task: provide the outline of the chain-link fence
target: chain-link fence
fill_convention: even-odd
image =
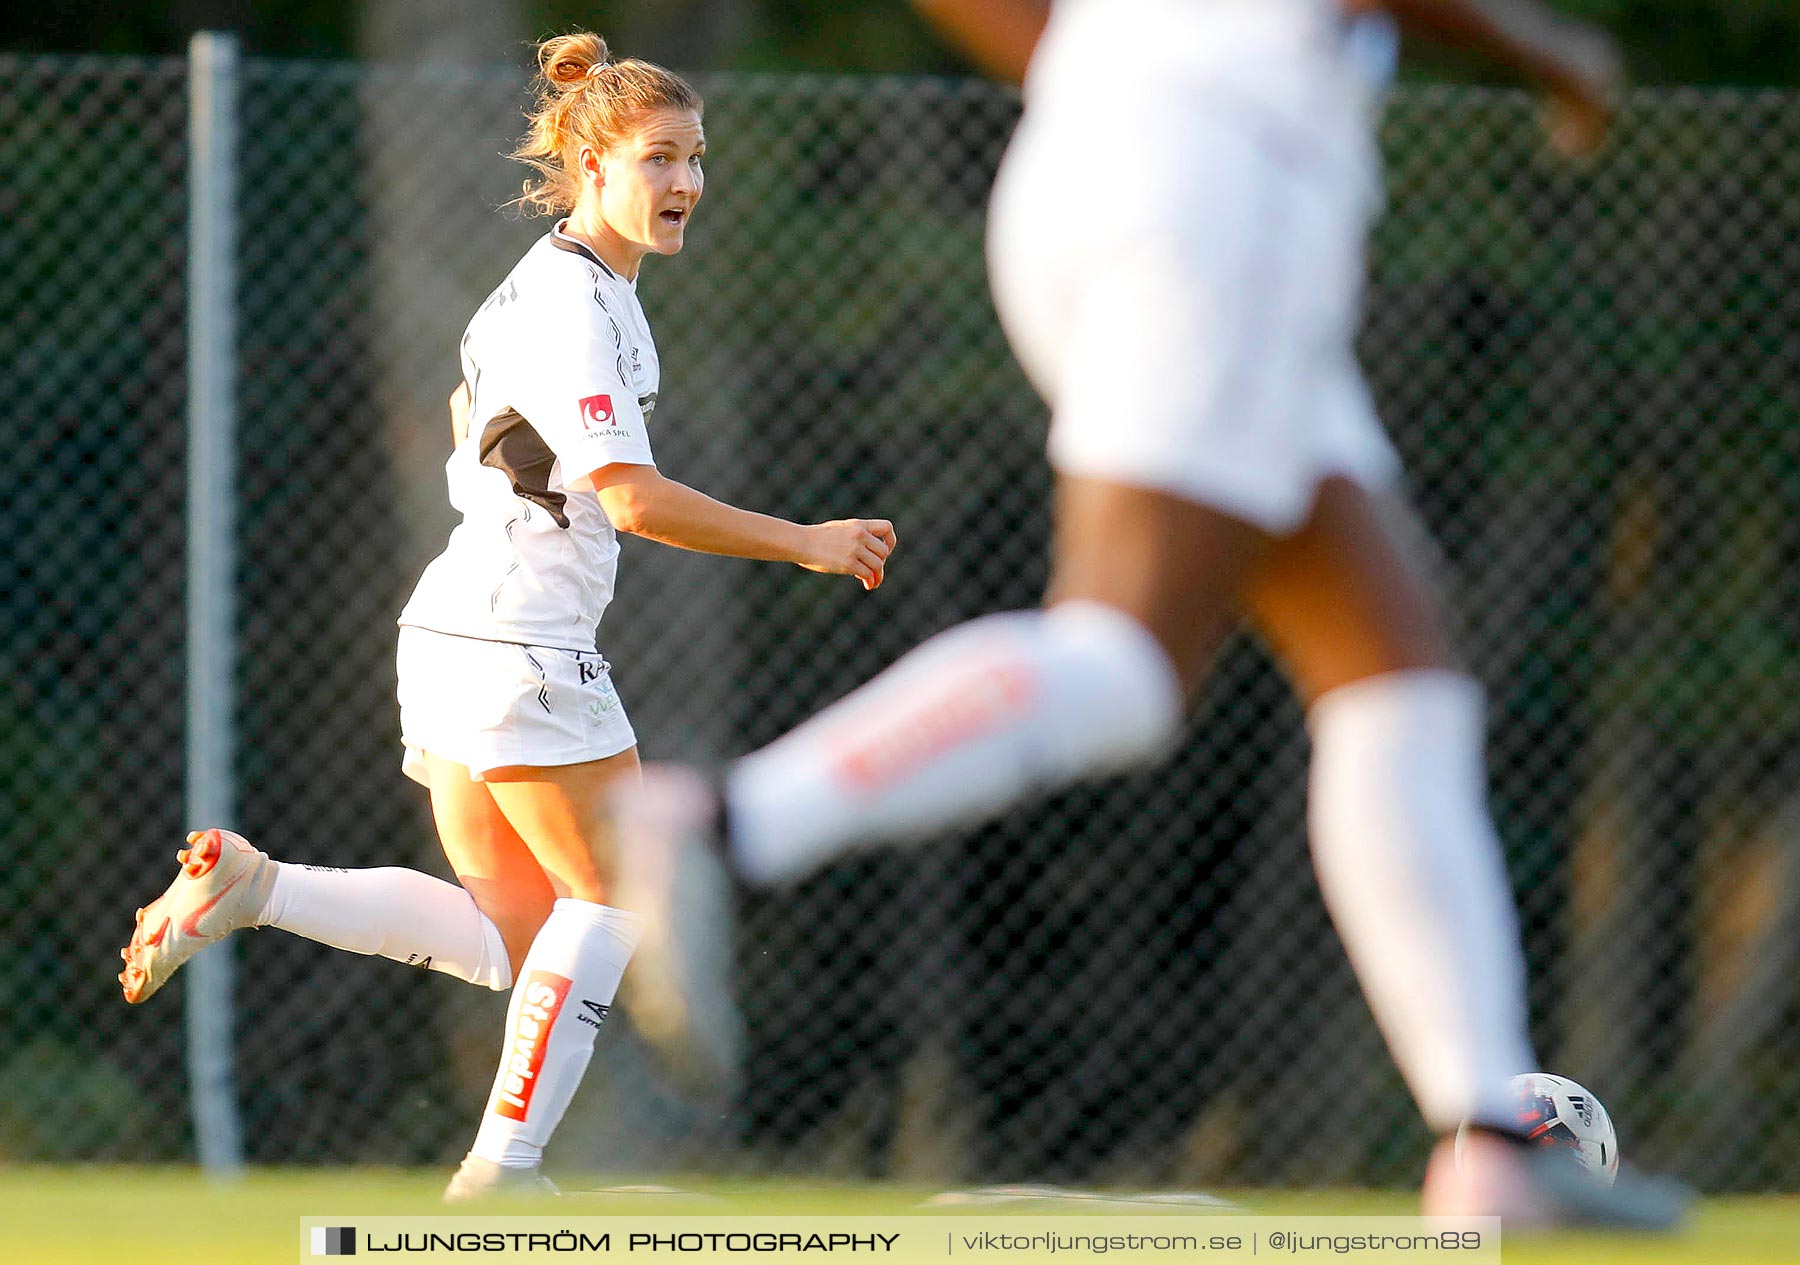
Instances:
[[[1435,534],[1471,660],[1492,688],[1492,790],[1526,924],[1537,1037],[1548,1064],[1597,1090],[1616,1116],[1627,1156],[1721,1190],[1800,1186],[1800,515],[1800,96],[1640,92],[1610,158],[1580,170],[1542,159],[1526,100],[1507,94],[1432,88],[1401,93],[1387,125],[1393,209],[1376,236],[1364,361]],[[1280,681],[1250,646],[1230,653],[1169,767],[1067,796],[935,849],[856,861],[750,906],[739,949],[754,1047],[743,1092],[721,1111],[664,1086],[624,1023],[612,1024],[552,1158],[569,1167],[846,1170],[919,1179],[1190,1183],[1412,1182],[1427,1143],[1321,911],[1303,841],[1304,732]],[[665,472],[735,502],[800,519],[876,513],[896,519],[904,545],[885,588],[627,543],[604,645],[648,756],[717,756],[767,741],[953,621],[1034,601],[1045,577],[1044,417],[997,333],[981,264],[983,198],[1016,113],[1011,96],[985,84],[754,77],[708,82],[709,190],[683,257],[648,262],[641,291],[666,366],[655,441]],[[0,1159],[170,1159],[171,1122],[185,1122],[180,981],[141,1010],[124,1007],[112,980],[134,908],[166,883],[182,828],[185,68],[179,62],[0,58],[0,509],[4,960],[0,960]],[[391,619],[451,522],[440,482],[457,340],[467,315],[544,226],[497,213],[521,175],[498,156],[519,127],[522,81],[511,75],[247,62],[241,84],[238,825],[281,858],[339,865],[415,864],[441,873],[422,792],[399,775]],[[468,1143],[491,1073],[504,999],[437,976],[267,932],[239,937],[237,1075],[253,1162],[448,1162]]]

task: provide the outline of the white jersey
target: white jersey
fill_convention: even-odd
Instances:
[[[634,288],[559,224],[533,246],[473,316],[462,339],[462,368],[472,396],[469,432],[446,463],[451,504],[464,516],[441,555],[428,566],[399,619],[400,624],[488,640],[583,651],[595,649],[598,624],[614,592],[617,534],[585,477],[611,463],[654,465],[647,429],[659,385],[660,363]]]

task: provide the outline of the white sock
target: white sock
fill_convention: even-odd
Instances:
[[[537,1167],[546,1143],[562,1117],[592,1057],[595,1038],[640,935],[640,921],[635,914],[600,904],[559,898],[522,964],[507,1016],[505,1041],[495,1082],[471,1153],[507,1167]]]
[[[1000,811],[1031,794],[1154,760],[1175,739],[1182,709],[1179,682],[1161,647],[1139,623],[1111,607],[1071,601],[1045,611],[1009,613],[972,621],[931,638],[878,677],[770,746],[735,763],[726,786],[736,865],[752,881],[768,883],[794,878],[860,844],[917,840]]]
[[[1313,740],[1309,813],[1314,859],[1324,896],[1385,1039],[1428,1124],[1441,1133],[1470,1116],[1497,1124],[1509,1119],[1501,1089],[1507,1077],[1536,1069],[1527,1031],[1524,973],[1516,917],[1499,843],[1486,807],[1482,691],[1471,678],[1447,671],[1410,671],[1375,677],[1332,691],[1314,703],[1309,719]]]
[[[464,888],[414,870],[394,867],[348,870],[277,862],[277,876],[258,924],[279,928],[334,947],[361,954],[378,954],[407,964],[423,966],[500,992],[511,986],[512,968],[500,933]]]

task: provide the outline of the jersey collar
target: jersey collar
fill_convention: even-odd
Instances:
[[[607,276],[620,283],[635,288],[634,283],[627,281],[610,268],[600,256],[584,243],[567,234],[564,230],[567,218],[555,222],[550,233],[552,245],[558,249],[579,255],[600,268]]]

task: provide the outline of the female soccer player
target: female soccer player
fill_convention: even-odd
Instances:
[[[457,442],[446,469],[452,502],[464,517],[442,554],[428,567],[400,618],[399,686],[406,773],[429,787],[438,832],[459,886],[408,869],[324,870],[275,862],[236,835],[215,829],[191,835],[175,882],[139,916],[120,978],[128,1002],[145,1001],[199,948],[240,927],[275,926],[338,947],[424,965],[494,989],[514,988],[499,1071],[475,1145],[445,1195],[455,1200],[535,1181],[543,1148],[577,1085],[638,936],[637,919],[610,902],[606,858],[596,845],[601,789],[638,773],[636,740],[596,639],[612,591],[620,531],[707,553],[787,562],[879,586],[896,536],[888,521],[849,519],[805,526],[731,507],[661,475],[652,459],[648,425],[659,391],[660,361],[635,290],[644,258],[678,253],[704,186],[702,99],[682,78],[642,60],[611,61],[600,37],[578,32],[539,45],[539,93],[527,136],[515,153],[540,173],[520,200],[528,210],[564,214],[473,315],[461,344],[464,384],[452,402]]]
[[[1558,147],[1584,153],[1605,135],[1616,62],[1603,35],[1558,21],[1531,0],[1058,0],[918,0],[994,69],[1024,78],[1026,110],[994,189],[987,246],[997,306],[1018,357],[1051,407],[1050,454],[1058,475],[1054,575],[1044,610],[992,616],[941,634],[817,718],[730,768],[717,795],[682,770],[656,770],[620,804],[621,899],[647,919],[636,987],[659,989],[635,1009],[676,1041],[729,1000],[715,970],[718,918],[694,918],[676,891],[703,892],[708,841],[749,882],[783,882],[864,843],[918,839],[1001,810],[1035,791],[1157,760],[1176,737],[1183,705],[1241,612],[1267,637],[1308,708],[1311,734],[1310,833],[1320,884],[1386,1039],[1427,1120],[1444,1138],[1426,1183],[1427,1210],[1661,1225],[1679,1204],[1638,1183],[1599,1193],[1547,1173],[1511,1130],[1506,1078],[1533,1067],[1515,914],[1484,796],[1482,689],[1452,655],[1436,598],[1395,514],[1398,461],[1374,414],[1353,353],[1366,228],[1380,198],[1374,130],[1383,76],[1368,73],[1393,28],[1380,14],[1497,57],[1546,90]],[[1450,1135],[1468,1118],[1477,1123],[1463,1167],[1453,1164]]]

